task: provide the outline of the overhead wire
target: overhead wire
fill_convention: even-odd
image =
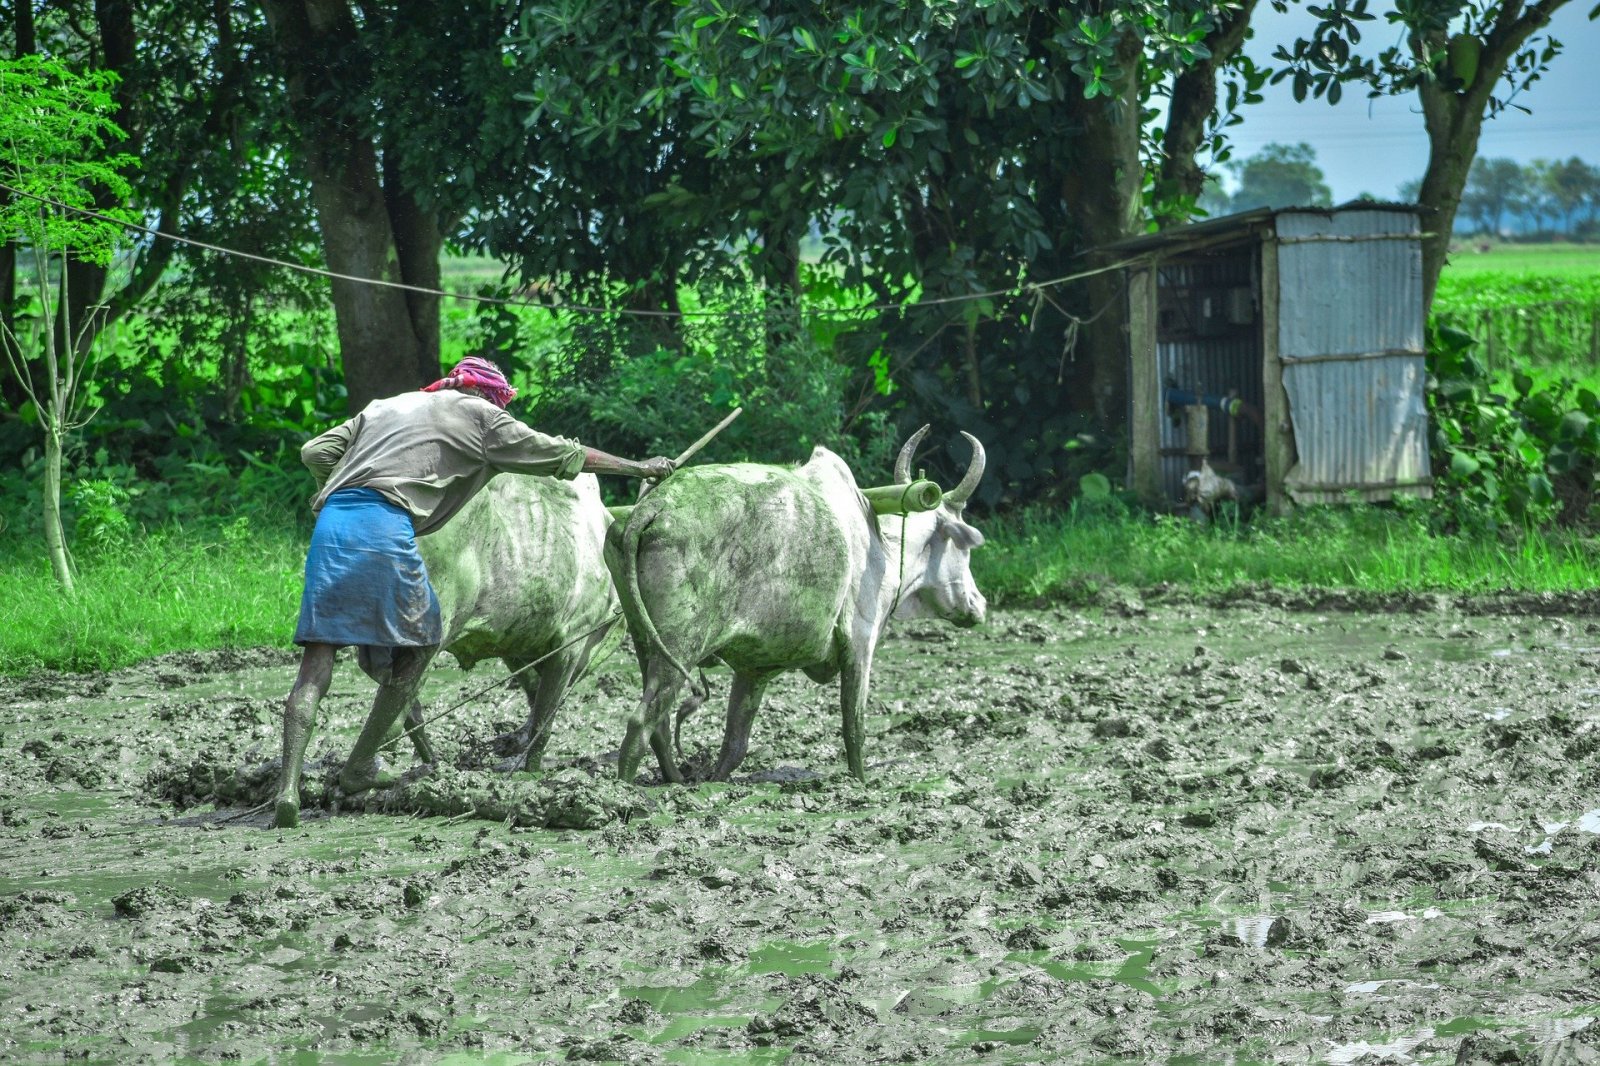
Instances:
[[[703,310],[675,311],[634,308],[619,308],[451,291],[389,280],[348,274],[219,245],[154,228],[0,183],[0,191],[121,227],[134,232],[223,255],[240,258],[320,277],[413,293],[498,306],[529,307],[565,313],[677,319],[755,317],[768,317],[773,311]],[[795,313],[824,317],[839,317],[886,312],[899,312],[1007,296],[1018,297],[1043,291],[1100,274],[1120,270],[1138,261],[1136,257],[1037,282],[1020,282],[1013,286],[898,303],[877,303],[845,308],[797,308]]]

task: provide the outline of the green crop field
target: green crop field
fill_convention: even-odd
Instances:
[[[1544,376],[1566,377],[1592,384],[1600,365],[1600,244],[1498,244],[1481,253],[1469,242],[1461,242],[1441,276],[1432,309],[1434,323],[1461,329],[1480,339],[1479,355],[1498,373],[1525,370]]]
[[[1545,243],[1541,244],[1490,244],[1487,251],[1479,252],[1473,243],[1463,241],[1450,257],[1444,277],[1457,279],[1476,278],[1486,275],[1533,275],[1563,277],[1600,277],[1600,244]]]

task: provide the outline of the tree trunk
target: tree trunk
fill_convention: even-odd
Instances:
[[[126,0],[94,0],[95,21],[101,53],[99,65],[119,75],[113,95],[117,104],[114,119],[128,136],[118,147],[136,156],[141,153],[143,134],[137,71],[138,40],[133,18],[133,5]],[[69,251],[64,269],[68,279],[59,321],[58,343],[64,359],[87,350],[105,323],[105,316],[90,312],[104,300],[109,273],[108,268],[79,259]],[[121,205],[108,189],[94,188],[94,208],[103,211]]]
[[[1423,285],[1424,315],[1430,311],[1440,275],[1447,259],[1455,219],[1475,154],[1483,119],[1483,105],[1475,102],[1471,94],[1464,97],[1426,82],[1419,90],[1423,103],[1425,125],[1429,139],[1429,157],[1418,198],[1418,204],[1425,209],[1422,221]]]
[[[1203,192],[1206,175],[1196,160],[1210,119],[1217,109],[1217,73],[1231,62],[1244,42],[1257,0],[1243,0],[1237,9],[1219,12],[1220,24],[1204,39],[1210,55],[1183,69],[1174,80],[1162,143],[1163,153],[1153,207],[1158,223],[1164,228],[1189,221],[1191,207]]]
[[[384,194],[389,213],[401,275],[408,284],[435,290],[443,288],[440,258],[443,247],[443,235],[435,217],[423,209],[403,185],[396,167],[385,157]],[[411,328],[417,339],[417,371],[423,384],[436,380],[440,376],[440,334],[441,298],[430,294],[404,291],[404,297]]]
[[[1483,36],[1483,49],[1473,82],[1457,89],[1447,88],[1437,80],[1423,80],[1418,90],[1430,146],[1429,157],[1417,203],[1424,208],[1423,271],[1424,314],[1428,314],[1448,252],[1454,222],[1477,149],[1481,128],[1494,91],[1529,36],[1547,26],[1554,11],[1567,0],[1541,0],[1526,9],[1520,3],[1501,6],[1489,32]],[[1444,30],[1411,35],[1412,55],[1419,64],[1446,50],[1448,40]]]
[[[439,234],[408,195],[399,194],[392,204],[381,181],[379,157],[373,138],[331,112],[329,102],[349,99],[351,82],[360,84],[351,57],[359,46],[355,22],[343,0],[266,0],[264,8],[288,76],[289,103],[301,142],[301,157],[309,179],[328,269],[354,277],[437,287]],[[418,387],[437,376],[439,299],[358,281],[334,280],[332,290],[350,413],[358,412],[372,400]],[[419,275],[407,276],[407,265]]]
[[[53,420],[45,428],[44,451],[45,465],[43,489],[43,521],[45,541],[54,576],[66,594],[71,595],[76,591],[68,553],[61,514],[63,443],[59,427]]]
[[[20,345],[15,342],[17,288],[16,283],[17,246],[14,241],[0,242],[0,405],[13,412],[26,402],[27,396],[21,383],[10,370],[13,360],[20,361],[23,353]]]
[[[1061,177],[1062,198],[1075,226],[1079,247],[1096,252],[1088,261],[1095,266],[1107,266],[1113,257],[1100,250],[1138,231],[1143,173],[1140,152],[1139,59],[1143,40],[1129,30],[1118,44],[1119,63],[1129,75],[1113,96],[1088,99],[1075,95],[1065,104],[1069,120],[1081,127],[1081,150],[1075,153]],[[1121,271],[1099,272],[1086,280],[1088,318],[1083,325],[1078,350],[1088,354],[1086,371],[1067,385],[1074,407],[1092,409],[1101,428],[1111,434],[1124,427],[1127,416],[1127,371],[1126,312]]]

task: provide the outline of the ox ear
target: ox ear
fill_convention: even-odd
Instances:
[[[893,484],[907,484],[912,480],[911,465],[917,448],[922,440],[932,427],[928,424],[924,424],[904,444],[895,462],[893,480]]]
[[[945,494],[944,501],[956,511],[962,510],[983,476],[986,460],[986,454],[981,442],[971,434],[963,430],[962,435],[971,444],[972,454],[968,468],[960,483],[953,489]]]

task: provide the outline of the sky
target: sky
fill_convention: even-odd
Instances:
[[[1231,129],[1236,160],[1252,154],[1270,142],[1311,144],[1337,204],[1367,192],[1381,199],[1397,198],[1400,183],[1421,177],[1427,162],[1427,141],[1419,106],[1414,95],[1368,100],[1363,91],[1349,91],[1335,107],[1315,99],[1295,103],[1289,80],[1266,88],[1264,102],[1244,110],[1244,123]],[[1508,157],[1524,164],[1536,158],[1563,159],[1574,155],[1600,167],[1600,97],[1593,64],[1600,60],[1600,22],[1586,19],[1594,0],[1569,0],[1554,16],[1548,32],[1565,46],[1539,81],[1515,100],[1533,114],[1509,111],[1485,123],[1478,150],[1479,157]],[[1273,50],[1311,32],[1316,20],[1298,4],[1282,15],[1263,3],[1251,20],[1256,34],[1246,47],[1252,59],[1269,64]],[[1361,41],[1373,54],[1399,38],[1380,13]]]

